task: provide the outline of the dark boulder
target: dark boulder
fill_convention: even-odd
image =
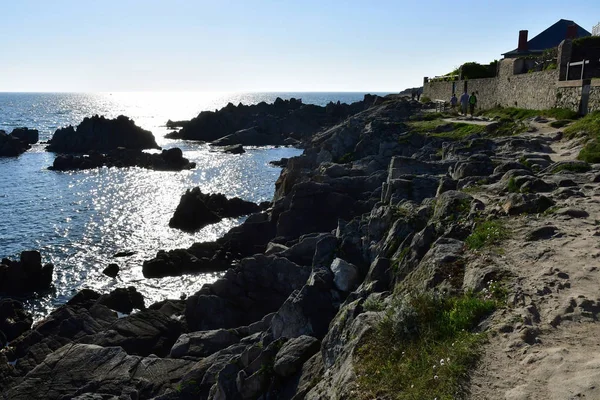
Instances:
[[[142,310],[146,308],[143,295],[136,290],[135,287],[131,286],[127,288],[117,288],[108,294],[100,296],[97,300],[97,303],[105,306],[113,310],[126,314],[128,314],[132,312],[134,308]]]
[[[42,365],[22,378],[15,386],[2,391],[4,399],[19,400],[102,399],[123,399],[154,398],[168,390],[174,390],[180,377],[184,376],[194,367],[195,363],[187,360],[163,359],[154,356],[145,358],[128,354],[120,347],[103,347],[87,344],[69,344],[40,361]]]
[[[214,252],[207,252],[210,257],[198,257],[186,250],[182,249],[176,249],[168,251],[160,250],[155,258],[144,261],[142,268],[144,277],[149,278],[158,278],[168,276],[179,276],[186,273],[196,273],[221,271],[229,267],[230,264],[216,258],[213,259]]]
[[[274,363],[274,371],[278,376],[285,377],[291,376],[301,369],[303,364],[316,353],[320,350],[320,343],[316,338],[309,336],[303,335],[296,338],[291,339],[284,344],[276,355]]]
[[[11,136],[20,140],[28,144],[36,144],[39,140],[39,134],[38,130],[34,129],[30,129],[26,127],[21,128],[16,128],[11,132]]]
[[[25,251],[21,253],[20,261],[12,261],[5,258],[0,264],[0,293],[20,295],[49,289],[52,281],[53,271],[53,264],[47,264],[42,266],[40,253],[36,251]]]
[[[115,150],[111,150],[105,153],[92,152],[87,155],[58,155],[55,159],[53,164],[49,169],[58,171],[81,170],[105,167],[116,167],[120,168],[129,167],[138,167],[148,169],[164,171],[177,171],[196,168],[196,164],[183,157],[181,149],[175,148],[164,150],[158,154],[147,153],[140,150],[119,148]]]
[[[23,333],[30,329],[33,322],[32,316],[24,310],[22,303],[16,300],[10,299],[0,299],[0,334],[3,334],[4,338],[9,341],[12,341]],[[1,348],[4,343],[0,343]]]
[[[75,129],[71,126],[58,129],[48,143],[47,151],[63,153],[86,153],[92,151],[107,151],[116,149],[120,147],[128,149],[157,149],[159,148],[152,133],[141,128],[135,125],[134,121],[125,116],[121,115],[114,119],[106,119],[104,116],[86,117]]]
[[[32,147],[26,141],[12,135],[8,135],[2,130],[0,130],[0,157],[14,157],[18,156],[26,151]]]
[[[169,223],[170,227],[180,229],[186,231],[193,231],[198,230],[207,225],[218,222],[223,218],[234,218],[260,211],[259,206],[254,203],[245,201],[236,197],[228,200],[223,194],[203,194],[198,186],[182,195],[180,202],[176,209],[174,214]]]
[[[222,148],[222,152],[226,153],[235,154],[242,154],[246,152],[241,144],[236,144],[234,145],[226,146]]]
[[[310,268],[297,265],[286,259],[274,256],[257,255],[243,259],[237,267],[228,270],[226,274],[214,283],[204,285],[201,290],[187,299],[186,317],[190,330],[210,330],[220,328],[232,328],[250,324],[277,310],[293,290],[300,288],[306,281],[310,272]]]
[[[118,264],[114,263],[110,263],[102,272],[103,274],[108,276],[114,278],[118,275],[119,271],[119,267]]]

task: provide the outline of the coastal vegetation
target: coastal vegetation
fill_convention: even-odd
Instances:
[[[557,108],[542,110],[535,110],[510,107],[498,107],[483,111],[479,114],[489,117],[496,118],[509,118],[515,120],[522,120],[537,117],[541,117],[554,118],[558,120],[573,120],[577,118],[577,113],[567,109]]]
[[[405,399],[452,399],[464,394],[468,373],[479,357],[481,345],[485,342],[486,334],[477,331],[478,323],[496,308],[496,299],[484,299],[481,295],[471,293],[455,296],[448,296],[432,293],[420,293],[394,299],[393,304],[385,313],[380,323],[368,337],[358,351],[357,371],[358,379],[357,386],[358,398],[364,399],[381,398],[404,400]]]
[[[478,250],[484,247],[489,246],[496,245],[508,237],[508,230],[502,220],[488,220],[479,222],[472,233],[466,238],[465,242],[468,248],[472,250]]]

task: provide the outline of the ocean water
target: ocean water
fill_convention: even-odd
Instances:
[[[134,286],[145,296],[147,305],[166,298],[176,298],[196,292],[202,285],[218,278],[219,274],[204,274],[146,280],[142,274],[142,262],[155,256],[157,250],[187,247],[196,242],[215,240],[244,219],[227,219],[191,234],[168,228],[168,222],[185,190],[199,185],[204,192],[219,192],[257,202],[271,200],[280,169],[269,165],[269,161],[300,154],[301,150],[290,148],[249,148],[244,155],[233,155],[211,152],[208,145],[165,138],[167,119],[182,120],[193,118],[201,111],[221,108],[229,102],[251,104],[263,101],[272,102],[277,98],[301,97],[304,103],[323,105],[330,101],[353,102],[363,99],[363,93],[101,93],[94,94],[45,93],[0,93],[0,128],[9,132],[15,127],[24,126],[40,130],[40,141],[47,141],[58,127],[79,124],[84,117],[97,114],[112,118],[121,114],[129,116],[140,126],[153,132],[159,145],[164,148],[181,147],[185,157],[197,163],[197,169],[180,172],[162,172],[133,168],[122,169],[110,168],[73,172],[56,172],[47,170],[54,160],[54,154],[46,152],[42,143],[17,158],[0,158],[0,257],[16,258],[21,251],[35,249],[40,251],[44,262],[51,262],[55,265],[53,290],[23,300],[38,320],[84,287],[107,293],[116,287]],[[121,270],[116,280],[105,276],[101,272],[111,261],[119,264]],[[134,256],[115,259],[111,256],[120,251],[135,251]]]

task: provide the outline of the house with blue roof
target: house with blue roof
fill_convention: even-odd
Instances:
[[[591,36],[591,33],[571,20],[562,19],[557,22],[536,36],[528,41],[528,30],[520,30],[519,35],[518,48],[502,54],[506,58],[516,58],[541,55],[546,50],[557,47],[564,39],[574,39]]]

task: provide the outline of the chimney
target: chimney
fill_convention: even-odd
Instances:
[[[516,49],[520,52],[523,51],[527,51],[528,49],[527,40],[528,42],[528,30],[520,30],[519,33],[518,49]]]
[[[566,39],[570,39],[572,40],[576,38],[577,36],[577,25],[573,24],[574,25],[570,25],[567,27],[566,38]]]

